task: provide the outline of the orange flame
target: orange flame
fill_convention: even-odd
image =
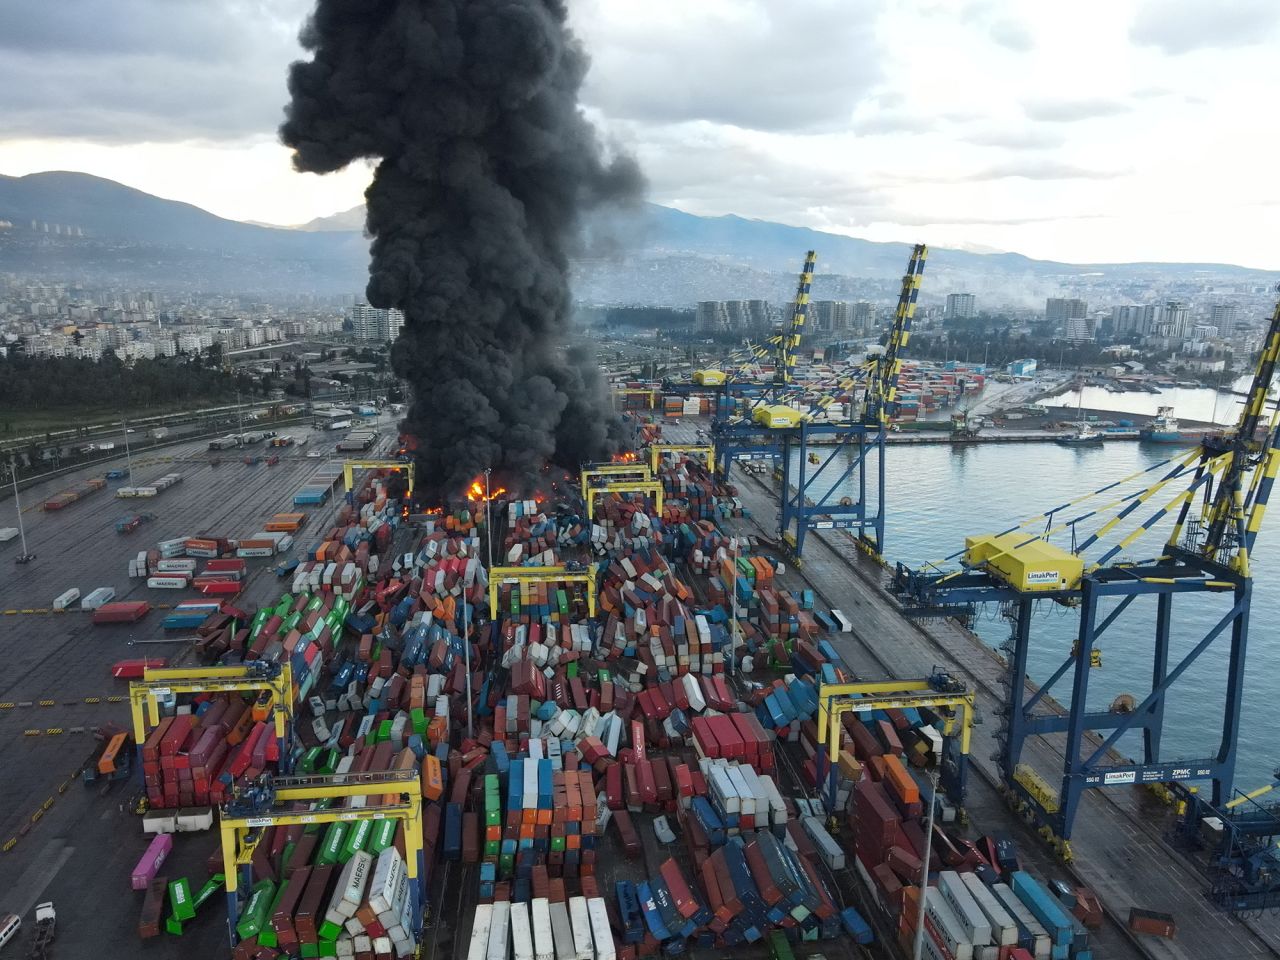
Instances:
[[[612,455],[612,462],[617,463],[630,463],[638,461],[638,455],[633,450]]]
[[[467,499],[473,502],[484,503],[486,499],[490,502],[507,493],[506,487],[491,488],[488,497],[486,498],[483,478],[478,478],[471,483],[466,493]]]

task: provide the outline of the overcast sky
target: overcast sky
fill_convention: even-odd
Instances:
[[[732,213],[883,240],[995,248],[1068,261],[1204,260],[1280,269],[1280,188],[1275,159],[1280,140],[1273,112],[1280,95],[1280,0],[805,0],[569,0],[573,22],[593,57],[583,105],[608,139],[637,154],[651,182],[651,199],[700,215]],[[370,173],[362,167],[325,177],[294,173],[274,134],[286,101],[286,65],[301,54],[295,39],[309,0],[0,0],[0,173],[15,175],[47,169],[83,170],[238,219],[294,224],[358,205]]]

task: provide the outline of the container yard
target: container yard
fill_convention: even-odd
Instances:
[[[352,495],[342,495],[343,462],[286,457],[275,471],[224,471],[203,450],[179,450],[184,480],[126,547],[108,516],[32,510],[27,534],[62,581],[56,598],[38,596],[31,566],[0,587],[11,664],[0,707],[0,758],[16,773],[6,790],[0,884],[21,893],[15,911],[50,898],[60,903],[59,949],[154,955],[631,958],[662,955],[855,958],[913,956],[952,958],[1201,957],[1217,941],[1243,956],[1270,956],[1279,941],[1269,916],[1245,924],[1212,910],[1195,873],[1142,827],[1142,813],[1094,800],[1071,867],[1006,807],[986,769],[994,660],[953,637],[931,637],[904,621],[838,542],[817,538],[802,572],[781,558],[764,518],[775,509],[764,480],[717,481],[697,452],[704,419],[691,413],[684,424],[643,427],[635,459],[549,480],[532,497],[484,499],[480,482],[448,510],[412,514],[387,488],[387,468],[356,467]],[[1119,835],[1144,851],[1121,867],[1104,853]]]
[[[286,461],[280,473],[254,473],[255,497],[224,498],[245,480],[187,462],[180,505],[148,526],[147,550],[84,550],[85,523],[40,514],[29,525],[45,556],[72,558],[82,600],[69,587],[47,612],[14,615],[5,638],[62,637],[53,650],[30,643],[8,650],[16,670],[6,687],[4,760],[17,774],[3,828],[17,840],[0,861],[6,886],[71,905],[89,895],[114,908],[79,917],[65,907],[59,947],[204,955],[477,956],[630,957],[743,948],[762,956],[896,956],[920,911],[917,882],[926,856],[947,882],[925,897],[926,937],[938,956],[985,956],[985,947],[1088,957],[1087,943],[1117,947],[1095,956],[1141,956],[1112,930],[1092,930],[1098,918],[1050,893],[1057,869],[1025,829],[1014,840],[959,827],[960,797],[938,786],[933,833],[924,828],[932,771],[958,748],[959,722],[928,706],[840,715],[844,746],[829,764],[817,722],[821,685],[884,676],[850,653],[849,618],[772,555],[755,531],[749,492],[717,485],[697,460],[681,457],[662,464],[663,510],[644,494],[592,491],[593,521],[574,477],[535,500],[493,502],[495,571],[492,592],[483,560],[484,507],[475,503],[407,525],[374,472],[364,472],[353,497],[309,514],[290,512],[296,491],[326,469],[313,460]],[[294,566],[281,580],[271,554],[238,555],[267,532],[293,537]],[[93,878],[67,868],[73,855],[99,864]],[[147,663],[136,648],[178,634]],[[21,610],[21,571],[3,597]],[[341,465],[319,480],[336,492]],[[222,583],[227,594],[193,598]]]

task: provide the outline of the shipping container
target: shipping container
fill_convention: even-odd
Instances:
[[[535,897],[531,902],[531,919],[534,943],[535,960],[555,960],[555,951],[549,901],[546,897]]]
[[[510,922],[512,937],[512,945],[514,960],[535,960],[532,929],[528,904],[521,902],[512,902],[510,906]]]
[[[135,623],[145,617],[152,607],[145,601],[120,602],[106,603],[94,610],[92,622],[96,625],[116,623]]]

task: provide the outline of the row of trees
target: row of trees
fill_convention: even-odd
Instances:
[[[137,360],[127,366],[110,350],[98,361],[77,358],[33,357],[12,350],[9,356],[0,358],[0,405],[16,408],[93,408],[110,407],[135,409],[186,401],[220,400],[234,397],[238,389],[246,398],[256,392],[267,393],[271,388],[269,376],[257,380],[244,373],[228,373],[207,360],[180,357]]]

